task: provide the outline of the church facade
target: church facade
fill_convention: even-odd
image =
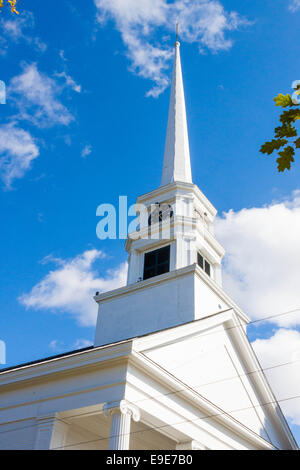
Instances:
[[[167,132],[161,187],[137,198],[137,207],[143,207],[137,231],[129,234],[126,243],[128,255],[128,274],[127,285],[116,290],[94,295],[99,308],[94,346],[0,371],[0,449],[32,449],[189,450],[276,450],[297,449],[296,442],[247,338],[246,327],[250,320],[222,288],[222,261],[225,251],[215,238],[213,228],[216,210],[192,180],[185,103],[180,58],[180,43],[176,41]]]

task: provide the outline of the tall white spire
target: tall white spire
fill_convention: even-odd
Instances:
[[[166,185],[175,181],[182,182],[192,183],[190,157],[188,135],[185,103],[180,56],[180,44],[176,39],[175,46],[175,54],[172,78],[170,102],[167,131],[165,147],[164,160],[161,185]]]

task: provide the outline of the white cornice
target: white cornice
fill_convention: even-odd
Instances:
[[[167,273],[157,276],[116,289],[94,296],[95,301],[99,302],[110,299],[114,297],[125,295],[133,292],[139,290],[154,286],[155,285],[163,283],[178,277],[184,276],[193,273],[195,270],[195,265],[191,265],[177,270],[170,271]]]
[[[262,438],[209,401],[141,353],[134,350],[135,346],[149,341],[152,336],[152,344],[160,338],[160,342],[164,340],[165,331],[161,331],[150,335],[109,345],[97,347],[91,350],[80,351],[67,356],[49,359],[41,362],[6,371],[0,372],[0,387],[13,386],[28,384],[34,381],[40,383],[50,377],[56,377],[60,375],[84,373],[91,369],[97,367],[97,369],[113,367],[117,364],[127,367],[128,363],[140,368],[160,384],[165,384],[172,391],[176,390],[176,394],[192,405],[201,407],[209,416],[213,415],[211,419],[218,422],[237,433],[260,448],[273,449],[274,447]],[[207,321],[219,322],[230,321],[230,316],[233,326],[240,326],[238,318],[234,321],[235,313],[231,310],[210,317],[173,328],[174,334],[190,334],[203,326],[207,326]],[[259,367],[257,360],[250,345],[241,328],[229,328],[231,333],[237,342],[236,346],[242,351],[245,362],[253,371]],[[284,429],[292,447],[297,450],[297,446],[281,412],[275,402],[271,407],[275,421]],[[262,371],[258,376],[260,383],[259,389],[264,391],[263,398],[271,402],[276,401]],[[83,391],[73,391],[66,394],[71,396],[81,393]],[[109,387],[108,383],[97,388]]]
[[[266,404],[274,423],[278,429],[283,429],[287,439],[293,449],[299,449],[296,443],[283,414],[279,406],[262,369],[258,361],[238,316],[233,309],[230,309],[186,324],[181,325],[165,331],[163,330],[144,337],[136,338],[133,343],[133,351],[139,352],[143,355],[161,346],[165,346],[186,340],[190,337],[197,335],[201,338],[201,332],[213,328],[217,328],[222,325],[230,336],[234,343],[236,349],[239,353],[251,380],[255,385],[260,397],[261,401]],[[255,374],[250,372],[255,370]]]
[[[185,267],[157,276],[107,292],[94,296],[94,298],[97,303],[120,296],[130,294],[136,291],[140,290],[160,284],[165,283],[176,278],[194,273],[226,303],[235,310],[244,322],[248,323],[250,319],[224,291],[217,283],[213,280],[196,264],[192,264],[192,265]]]
[[[254,446],[258,446],[263,449],[274,450],[274,446],[257,434],[245,426],[223,410],[212,403],[197,392],[171,374],[149,358],[138,352],[133,351],[128,362],[131,364],[145,372],[146,370],[151,378],[159,381],[159,383],[164,384],[170,391],[172,394],[172,391],[176,393],[176,397],[180,397],[194,407],[198,407],[214,421],[218,422],[238,435],[242,436],[246,441],[251,442]],[[158,401],[159,397],[155,397]]]
[[[89,350],[75,352],[65,356],[50,358],[43,361],[22,366],[0,372],[0,389],[4,386],[13,384],[24,381],[39,380],[43,377],[63,373],[76,371],[81,368],[86,368],[95,366],[99,367],[102,363],[105,367],[116,361],[126,360],[130,354],[132,349],[132,340],[125,340],[120,342],[93,348]]]
[[[248,370],[255,371],[255,374],[251,374],[252,380],[256,385],[257,389],[259,390],[264,403],[266,403],[269,409],[272,409],[272,415],[274,420],[283,428],[288,439],[291,445],[294,449],[299,449],[280,407],[267,379],[259,362],[247,336],[242,330],[242,328],[235,327],[235,326],[240,324],[238,318],[233,311],[233,316],[235,319],[235,323],[232,319],[233,326],[231,329],[231,334],[242,357],[244,362],[247,366]]]
[[[148,352],[161,346],[175,343],[202,333],[201,331],[220,326],[231,320],[234,312],[232,308],[218,312],[196,320],[169,328],[169,329],[157,331],[147,335],[135,338],[133,341],[133,350],[140,352]]]
[[[216,421],[237,434],[261,448],[273,449],[273,446],[227,414],[221,409],[213,404],[182,382],[148,358],[142,354],[128,349],[125,356],[114,357],[114,360],[101,357],[100,351],[107,350],[108,356],[112,356],[117,346],[113,345],[94,349],[97,354],[98,358],[94,357],[97,361],[96,365],[91,358],[91,351],[86,351],[72,355],[72,363],[65,357],[56,360],[55,369],[53,365],[54,360],[50,360],[42,364],[36,364],[21,370],[8,371],[3,374],[6,376],[5,384],[1,383],[1,385],[15,385],[21,382],[23,387],[25,383],[31,383],[35,378],[40,385],[45,379],[46,381],[51,374],[53,377],[65,372],[76,374],[80,371],[84,373],[83,364],[88,372],[88,367],[95,366],[112,367],[116,362],[123,363],[126,367],[130,364],[142,371],[152,379],[161,385],[165,385],[171,392],[176,390],[176,396],[194,407],[200,408],[205,413],[210,416],[212,421]],[[65,393],[60,397],[72,396],[84,393],[84,390],[76,390]],[[37,398],[26,404],[35,403],[47,401],[52,396],[46,397],[42,399]],[[102,384],[98,387],[94,387],[90,390],[97,390],[104,387],[109,388],[109,384]],[[128,379],[124,382],[117,382],[125,385]],[[159,400],[159,397],[153,397],[153,400]],[[45,370],[45,365],[48,370]]]
[[[125,244],[126,251],[130,253],[133,243],[136,250],[140,248],[138,244],[140,241],[142,249],[148,250],[149,246],[163,244],[173,241],[178,236],[182,234],[186,235],[195,236],[194,231],[202,237],[202,236],[212,249],[216,251],[217,255],[222,259],[225,253],[225,249],[221,245],[205,226],[199,226],[199,223],[195,217],[179,216],[176,214],[170,222],[157,223],[151,226],[151,232],[148,226],[138,231],[133,232],[129,234]],[[159,235],[164,233],[164,232],[171,236],[168,238],[160,238]],[[145,246],[145,239],[147,243]]]
[[[202,192],[197,185],[190,183],[178,182],[174,182],[156,189],[152,191],[138,197],[136,202],[145,204],[147,202],[152,200],[156,200],[159,196],[174,192],[174,196],[179,193],[183,196],[191,193],[195,195],[202,203],[209,212],[214,216],[217,214],[217,210],[215,208],[212,204]]]
[[[219,285],[213,280],[208,276],[206,274],[196,263],[195,266],[195,270],[197,275],[226,303],[232,308],[234,309],[244,322],[249,323],[250,319],[248,315],[246,315],[243,311]]]

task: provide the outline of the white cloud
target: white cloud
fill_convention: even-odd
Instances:
[[[91,145],[87,145],[82,149],[81,154],[81,156],[84,158],[90,154],[91,154],[92,150],[92,146]]]
[[[38,38],[34,38],[32,41],[36,49],[41,52],[45,52],[48,46]]]
[[[300,332],[295,330],[279,329],[270,339],[258,339],[252,343],[252,345],[258,357],[263,368],[266,368],[265,373],[277,399],[285,415],[291,418],[293,424],[300,425],[300,398],[288,399],[300,395],[300,376],[299,372],[300,362]],[[282,367],[273,367],[278,365]]]
[[[0,177],[7,189],[11,189],[11,186],[14,179],[23,177],[26,172],[30,169],[32,161],[39,156],[39,149],[33,139],[29,132],[17,127],[15,123],[12,123],[0,126]]]
[[[295,309],[300,309],[300,291],[299,287],[300,271],[300,191],[295,191],[290,200],[286,200],[263,207],[244,209],[238,212],[230,211],[216,220],[216,237],[223,245],[227,252],[223,268],[224,282],[224,287],[244,310],[250,314],[252,318],[260,318]],[[285,315],[269,320],[281,326],[292,326],[300,323],[300,310],[294,314]]]
[[[85,339],[80,338],[75,341],[70,347],[67,347],[64,342],[56,339],[52,340],[49,344],[49,348],[55,352],[58,353],[60,352],[69,350],[69,351],[73,350],[82,349],[90,346],[93,345],[92,341]]]
[[[35,125],[41,127],[48,127],[56,124],[67,125],[73,120],[73,117],[65,106],[59,101],[58,96],[62,90],[54,80],[38,70],[36,64],[26,64],[21,74],[13,78],[10,83],[9,92],[15,99],[19,110],[19,118],[31,121]]]
[[[289,6],[289,10],[293,12],[295,12],[299,10],[300,10],[300,0],[291,0]]]
[[[183,0],[177,0],[174,4],[174,14],[170,25],[171,31],[175,20],[178,20],[180,27],[180,34],[183,40],[191,43],[195,42],[199,44],[200,48],[205,47],[214,52],[222,50],[228,50],[233,44],[232,40],[226,38],[227,31],[237,30],[239,26],[250,23],[241,17],[235,12],[227,12],[219,1],[215,0],[201,0],[197,1]]]
[[[68,60],[65,58],[65,54],[64,50],[60,50],[59,53],[60,58],[64,61],[62,62],[66,62]]]
[[[6,53],[10,41],[14,43],[18,43],[21,41],[23,41],[30,45],[32,45],[39,51],[43,52],[47,49],[47,45],[41,41],[38,37],[31,37],[23,31],[33,28],[35,23],[33,14],[27,11],[23,11],[21,16],[11,15],[8,17],[0,19],[1,41],[1,48],[0,53]]]
[[[93,344],[90,340],[84,339],[80,338],[82,339],[77,339],[74,344],[73,343],[72,349],[82,349],[91,346]]]
[[[56,352],[63,350],[64,346],[64,343],[56,339],[54,340],[52,340],[49,344],[50,349],[51,349]]]
[[[77,84],[73,78],[64,71],[60,73],[56,73],[56,76],[64,79],[65,81],[66,86],[70,87],[72,90],[78,93],[81,93],[82,89],[81,85]]]
[[[1,80],[0,81],[0,104],[6,104],[6,87],[5,83]]]
[[[23,18],[19,19],[15,19],[15,17],[12,17],[8,19],[5,19],[1,18],[0,25],[5,36],[5,37],[9,37],[11,39],[15,42],[17,42],[22,38],[24,37],[23,30],[23,28],[30,27],[32,26],[32,16],[30,15],[27,19]]]
[[[93,299],[96,291],[102,292],[112,290],[125,284],[126,283],[127,263],[123,263],[116,269],[107,271],[102,278],[93,268],[94,263],[105,256],[101,251],[95,249],[88,250],[70,260],[65,260],[48,257],[44,262],[51,262],[55,264],[55,269],[50,271],[38,284],[34,286],[30,292],[20,297],[18,300],[28,308],[43,309],[66,312],[76,317],[80,324],[86,326],[94,325],[97,313],[97,306]]]
[[[183,41],[198,43],[200,50],[207,49],[216,52],[229,49],[232,45],[232,41],[226,37],[226,32],[236,30],[239,26],[249,23],[235,12],[227,12],[222,5],[219,0],[176,0],[171,3],[165,0],[94,0],[98,11],[98,22],[103,25],[107,20],[112,19],[120,32],[124,43],[127,49],[127,54],[131,62],[131,69],[141,76],[155,82],[155,86],[148,92],[148,96],[157,96],[167,87],[169,80],[166,71],[169,65],[169,60],[172,55],[172,47],[164,45],[166,32],[171,32],[174,36],[175,25],[178,20],[180,27],[180,36]]]
[[[49,127],[57,124],[66,126],[74,119],[68,110],[60,101],[59,97],[64,87],[69,86],[75,91],[80,92],[82,88],[71,77],[64,72],[57,75],[64,79],[64,84],[60,87],[57,82],[43,73],[39,71],[36,64],[25,64],[21,74],[12,78],[7,90],[7,95],[8,99],[14,102],[18,109],[18,114],[12,118],[10,123],[5,125],[0,126],[0,177],[8,189],[11,188],[12,181],[16,178],[22,178],[31,165],[31,163],[39,154],[39,150],[33,138],[30,133],[16,126],[17,121],[26,120],[39,127]]]

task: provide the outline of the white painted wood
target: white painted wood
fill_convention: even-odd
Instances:
[[[2,421],[0,418],[0,450],[13,450],[17,449],[22,450],[29,450],[34,449],[36,438],[36,419],[34,418],[15,420],[12,418],[9,420]],[[0,398],[3,396],[0,392]]]
[[[68,449],[107,449],[110,435],[116,433],[109,430],[105,420],[100,420],[98,426],[93,420],[102,415],[104,410],[124,400],[139,409],[141,423],[145,425],[141,430],[137,429],[135,436],[139,443],[148,436],[147,429],[151,430],[147,448],[154,448],[158,432],[167,438],[166,445],[172,449],[171,441],[179,443],[191,440],[198,441],[209,449],[273,449],[274,445],[241,423],[200,395],[172,373],[172,364],[169,372],[154,361],[156,350],[165,355],[165,366],[172,354],[162,352],[163,345],[176,341],[183,362],[181,342],[189,355],[189,342],[182,343],[184,337],[189,338],[200,327],[206,330],[209,324],[217,324],[218,316],[209,318],[147,336],[133,341],[102,347],[65,357],[46,361],[42,364],[36,364],[23,368],[0,373],[0,428],[9,430],[5,436],[6,441],[0,439],[1,448],[35,448],[35,443],[31,437],[30,431],[36,431],[34,416],[44,425],[38,426],[46,432],[37,439],[36,448],[64,447]],[[293,448],[293,444],[287,430],[278,417],[278,410],[268,410],[274,435],[281,448]],[[67,440],[65,444],[50,444],[53,437],[54,416],[68,425]],[[22,431],[23,422],[29,423],[29,429]],[[173,351],[175,363],[179,361],[178,354]],[[224,313],[223,320],[230,317]],[[63,440],[60,433],[57,439]]]
[[[130,437],[131,421],[132,419],[136,422],[140,420],[140,413],[138,408],[125,400],[121,400],[119,404],[111,403],[105,404],[103,409],[105,414],[111,417],[111,423],[109,445],[109,450],[129,450]]]
[[[68,425],[61,420],[55,415],[50,415],[38,416],[36,420],[36,431],[35,450],[47,450],[52,449],[63,450],[67,437]]]
[[[37,420],[37,429],[35,446],[35,450],[49,450],[51,447],[51,442],[54,428],[55,420],[55,416],[47,416],[43,417],[39,417]]]
[[[60,419],[60,418],[56,417],[50,445],[50,449],[57,450],[64,450],[67,440],[69,428],[69,425],[65,422]]]
[[[170,103],[165,148],[164,161],[161,185],[163,186],[175,181],[181,181],[191,183],[192,181],[190,159],[186,113],[181,66],[180,54],[179,50],[180,44],[177,40],[175,46],[175,54],[172,79]]]
[[[212,315],[229,308],[234,308],[243,323],[248,322],[248,318],[219,286],[197,266],[194,264],[183,268],[97,296],[96,299],[99,305],[99,311],[95,336],[95,345],[101,345],[142,335],[168,328]]]
[[[112,412],[111,423],[111,432],[109,444],[109,450],[129,450],[130,431],[130,427],[131,417],[129,414],[122,414],[119,409]]]
[[[246,336],[246,328],[249,318],[222,289],[222,273],[221,264],[225,251],[215,238],[213,227],[216,210],[196,185],[192,185],[184,96],[178,42],[176,42],[168,126],[161,187],[138,198],[136,203],[146,205],[147,212],[155,202],[172,205],[174,216],[168,224],[153,224],[150,237],[147,223],[142,224],[140,230],[129,235],[126,244],[129,260],[127,286],[95,296],[99,309],[94,348],[0,372],[0,449],[97,449],[128,450],[137,448],[154,449],[200,449],[253,450],[296,449],[297,446]],[[170,272],[147,280],[142,280],[145,253],[170,244]],[[198,250],[212,266],[210,278],[196,263]]]

